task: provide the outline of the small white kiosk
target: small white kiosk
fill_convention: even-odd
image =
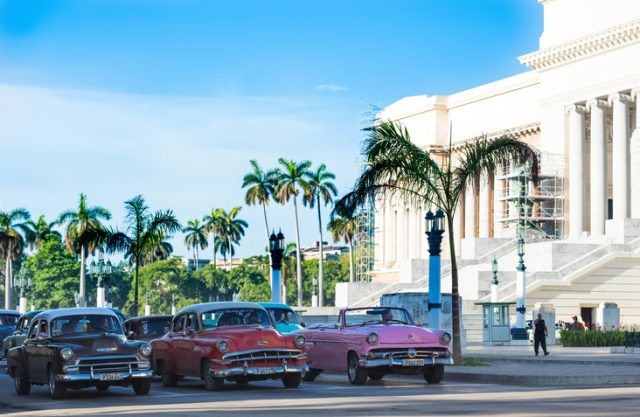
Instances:
[[[487,343],[490,345],[498,345],[507,344],[511,342],[510,321],[510,305],[515,304],[514,302],[480,302],[475,304],[482,306],[483,326],[483,343]]]

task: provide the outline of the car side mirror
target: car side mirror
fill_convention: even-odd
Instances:
[[[306,323],[304,322],[300,322],[300,326],[302,327],[306,327]]]
[[[135,333],[133,331],[129,331],[128,333],[127,331],[127,338],[132,340],[135,339]]]

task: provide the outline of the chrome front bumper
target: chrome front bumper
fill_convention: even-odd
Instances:
[[[119,379],[100,380],[100,374],[88,373],[62,374],[56,374],[56,380],[64,382],[103,382],[108,383],[124,381],[131,379],[150,379],[153,375],[153,370],[139,370],[137,371],[108,373],[118,375]]]
[[[365,368],[369,368],[385,366],[410,367],[432,366],[437,364],[446,365],[453,365],[453,361],[452,357],[436,357],[432,358],[426,358],[423,365],[404,365],[402,359],[391,358],[371,359],[359,359],[359,366]]]
[[[280,366],[268,367],[253,367],[247,366],[237,367],[220,370],[209,370],[209,372],[213,373],[213,376],[219,378],[224,378],[238,376],[257,376],[261,377],[266,376],[270,377],[287,374],[302,373],[309,371],[308,365],[298,366],[285,365]]]

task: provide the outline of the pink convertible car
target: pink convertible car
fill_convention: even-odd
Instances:
[[[354,385],[364,384],[368,378],[378,380],[389,374],[422,374],[428,383],[439,383],[444,375],[444,365],[449,365],[453,363],[449,345],[451,338],[450,334],[444,331],[424,328],[417,326],[408,311],[402,308],[383,307],[355,308],[341,310],[337,324],[321,324],[313,325],[302,331],[307,340],[307,350],[309,370],[304,377],[304,381],[313,381],[322,371],[347,372],[349,380]]]

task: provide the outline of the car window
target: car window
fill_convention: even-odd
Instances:
[[[272,308],[268,310],[273,321],[277,324],[279,323],[284,324],[299,324],[297,316],[292,310],[279,308]]]
[[[266,311],[261,309],[249,308],[239,308],[235,309],[222,309],[214,310],[201,314],[201,320],[203,329],[208,329],[232,326],[253,326],[272,327],[272,324]]]
[[[185,324],[185,329],[195,330],[195,331],[199,330],[199,326],[197,321],[197,317],[195,313],[189,313],[187,316]]]
[[[29,331],[28,338],[31,339],[37,338],[36,337],[39,326],[40,320],[39,320],[32,322],[31,330]]]
[[[185,319],[186,319],[186,315],[181,315],[174,320],[173,324],[172,331],[175,332],[179,333],[183,331]]]
[[[51,325],[52,337],[90,334],[99,333],[115,333],[122,334],[123,332],[119,319],[115,316],[102,314],[88,314],[84,315],[72,315],[60,317],[53,319]]]
[[[413,324],[413,321],[408,313],[404,309],[398,308],[393,308],[378,307],[374,308],[368,308],[348,310],[345,311],[345,322],[346,326],[357,326],[371,324]]]
[[[164,319],[160,319],[146,320],[141,322],[141,328],[143,336],[152,337],[159,337],[163,335],[169,331],[170,319],[166,318]]]
[[[19,315],[7,314],[0,314],[0,325],[7,326],[16,326],[18,320],[20,316]]]

